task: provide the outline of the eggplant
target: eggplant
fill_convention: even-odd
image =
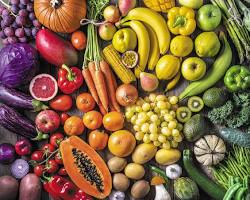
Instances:
[[[9,88],[5,86],[2,84],[0,84],[0,101],[5,104],[18,109],[32,110],[36,112],[49,108],[41,102],[37,100],[36,100],[29,95],[11,88]]]
[[[34,140],[38,140],[47,139],[48,137],[48,135],[42,133],[37,130],[34,123],[30,120],[25,117],[12,108],[6,105],[2,104],[1,106],[0,104],[0,125],[6,129],[14,133],[25,137]]]

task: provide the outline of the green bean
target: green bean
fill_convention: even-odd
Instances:
[[[238,189],[235,195],[234,199],[237,200],[242,200],[243,198],[244,193],[248,190],[247,189],[246,187],[242,187]]]
[[[227,190],[227,191],[223,199],[224,200],[231,200],[233,197],[235,193],[242,185],[243,184],[238,183],[233,185]]]

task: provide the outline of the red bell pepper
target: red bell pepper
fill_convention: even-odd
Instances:
[[[58,72],[58,86],[63,93],[66,94],[70,94],[74,92],[82,86],[83,82],[83,78],[81,70],[76,67],[73,67],[69,68],[68,66],[64,65],[62,65]]]
[[[63,200],[57,195],[58,194],[54,192],[50,187],[50,186],[49,182],[43,182],[43,187],[45,191],[49,193],[49,194],[52,198],[54,200]]]
[[[64,200],[92,200],[92,197],[90,197],[87,195],[76,186],[70,181],[69,180],[57,175],[54,176],[49,179],[48,183],[49,187],[53,192],[53,194],[57,196]]]

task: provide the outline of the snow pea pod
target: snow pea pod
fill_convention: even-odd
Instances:
[[[242,188],[242,184],[238,183],[237,183],[233,185],[227,190],[227,191],[223,199],[224,200],[231,200],[236,192],[241,186]]]

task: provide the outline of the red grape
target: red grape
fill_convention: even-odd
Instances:
[[[5,29],[4,27],[4,34],[8,37],[14,36],[14,29],[10,27],[6,27]]]

